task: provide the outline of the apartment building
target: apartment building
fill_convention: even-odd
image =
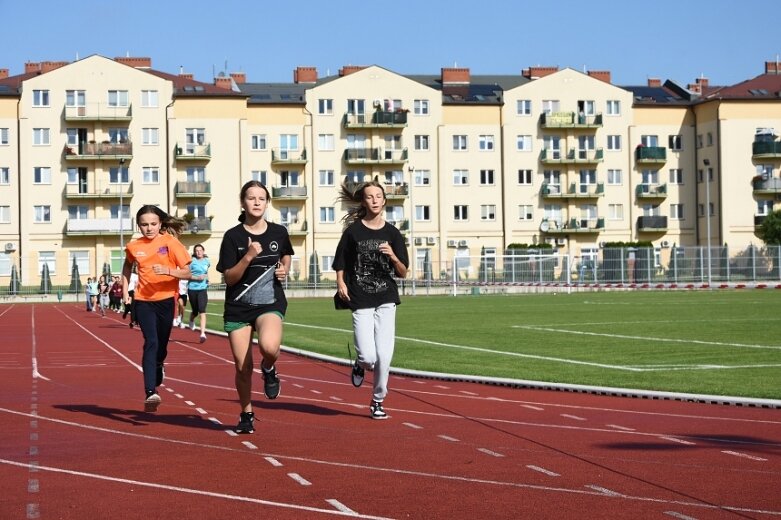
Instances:
[[[273,194],[268,218],[287,226],[296,252],[291,275],[302,280],[316,272],[327,279],[346,209],[336,202],[339,186],[377,178],[386,183],[386,219],[399,227],[408,239],[415,277],[421,277],[424,260],[440,265],[476,266],[475,258],[499,256],[512,243],[549,243],[558,254],[591,255],[607,242],[651,241],[664,254],[671,245],[756,245],[755,228],[781,198],[781,148],[775,130],[781,127],[781,76],[776,62],[766,62],[764,73],[737,85],[715,88],[703,77],[685,86],[652,78],[642,86],[613,86],[609,71],[579,71],[554,67],[528,67],[517,75],[473,76],[467,68],[444,68],[436,75],[402,75],[378,66],[344,66],[336,75],[320,78],[313,67],[296,67],[291,84],[249,83],[245,73],[221,74],[207,84],[185,73],[171,74],[152,69],[151,58],[107,58],[95,55],[75,62],[27,63],[21,75],[0,68],[0,284],[7,284],[15,266],[24,285],[37,284],[45,264],[55,285],[68,283],[74,263],[82,276],[120,268],[123,245],[133,237],[135,212],[142,204],[154,204],[189,221],[183,241],[188,247],[200,242],[215,259],[224,231],[237,223],[239,189],[249,178],[263,181]]]

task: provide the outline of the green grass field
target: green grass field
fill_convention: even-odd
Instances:
[[[554,294],[404,297],[397,313],[397,336],[394,366],[418,370],[551,382],[716,395],[780,399],[781,395],[781,291],[757,290],[753,291],[609,292]],[[331,299],[290,299],[285,328],[284,345],[347,359],[347,343],[352,344],[351,317],[349,311],[335,311]],[[222,331],[221,301],[210,304],[209,327]]]

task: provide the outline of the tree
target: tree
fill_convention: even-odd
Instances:
[[[777,210],[766,216],[757,230],[757,236],[767,245],[781,245],[781,210]]]

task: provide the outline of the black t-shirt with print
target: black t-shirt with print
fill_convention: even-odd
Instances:
[[[350,225],[344,232],[337,247],[332,267],[337,271],[344,270],[344,279],[350,298],[347,304],[352,310],[375,307],[387,303],[400,304],[398,288],[394,278],[395,270],[388,256],[379,251],[379,245],[386,241],[390,244],[396,257],[407,267],[409,261],[403,237],[397,228],[387,223],[378,230],[369,229],[359,220]]]
[[[287,231],[283,226],[269,222],[266,231],[259,235],[253,234],[246,230],[242,223],[225,232],[221,246],[217,270],[222,273],[236,265],[247,252],[248,239],[260,243],[262,249],[260,254],[249,264],[241,280],[235,285],[226,286],[224,320],[228,321],[253,323],[260,314],[271,311],[277,311],[285,315],[287,303],[281,282],[275,278],[274,272],[278,263],[283,256],[292,256],[294,252]]]

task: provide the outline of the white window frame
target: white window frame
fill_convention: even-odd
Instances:
[[[263,151],[267,150],[267,138],[266,134],[252,134],[251,137],[251,151]]]
[[[129,90],[112,90],[107,91],[107,106],[112,107],[129,107]]]
[[[680,185],[684,184],[683,177],[683,169],[679,168],[670,168],[669,171],[669,183],[671,184]]]
[[[142,145],[146,145],[151,146],[159,145],[159,128],[142,128]]]
[[[517,172],[517,185],[531,185],[533,182],[533,170],[529,169],[518,169]]]
[[[520,99],[516,101],[516,115],[524,117],[528,117],[532,115],[532,100],[528,99]]]
[[[608,151],[618,151],[622,150],[622,139],[620,134],[614,135],[607,135],[607,145],[606,147]]]
[[[424,134],[414,135],[414,149],[417,151],[428,151],[430,148],[430,136]]]
[[[32,99],[32,107],[50,107],[50,91],[47,89],[34,89]]]
[[[48,265],[50,275],[56,275],[56,251],[38,251],[38,268],[37,273],[39,274],[43,272],[44,265]]]
[[[335,138],[334,134],[318,134],[318,151],[335,151]]]
[[[413,114],[417,116],[429,115],[429,100],[425,99],[414,99],[413,102]]]
[[[318,115],[333,115],[333,99],[327,98],[318,99]]]
[[[532,221],[534,218],[534,206],[529,204],[523,204],[518,206],[519,212],[519,221]]]
[[[481,205],[481,221],[491,221],[491,222],[496,220],[496,205],[492,204],[486,205]]]
[[[8,167],[0,167],[0,185],[10,185],[10,168]]]
[[[414,186],[430,186],[431,182],[431,174],[430,170],[426,169],[420,169],[419,171],[417,168],[414,172]]]
[[[623,204],[617,203],[608,204],[608,220],[623,220]]]
[[[605,114],[608,116],[621,116],[621,100],[606,100],[606,109]]]
[[[66,90],[66,107],[86,107],[86,90],[75,90]]]
[[[335,174],[334,170],[326,169],[324,170],[319,170],[318,174],[319,186],[335,186]]]
[[[49,128],[33,128],[33,146],[49,146],[51,143],[50,139],[51,133]]]
[[[50,167],[45,167],[37,166],[33,168],[33,184],[38,185],[52,185],[52,172]]]
[[[670,205],[670,220],[684,220],[684,205],[681,203],[674,203]]]
[[[454,213],[454,222],[464,222],[468,221],[468,205],[453,205]]]
[[[157,108],[159,105],[159,92],[156,90],[141,90],[141,97],[140,106],[146,108]]]
[[[251,170],[251,179],[259,182],[265,186],[269,185],[268,184],[268,172],[265,170]]]
[[[10,133],[9,128],[0,128],[0,145],[4,146],[8,146],[10,141]]]
[[[495,147],[494,139],[494,135],[479,135],[478,139],[479,147],[479,151],[493,151]]]
[[[465,169],[454,169],[452,173],[453,186],[465,186],[469,184],[469,170]]]
[[[463,134],[452,135],[452,141],[453,151],[468,151],[468,136]]]
[[[33,223],[51,223],[51,205],[33,205]]]
[[[331,224],[335,223],[335,208],[332,206],[321,206],[319,209],[319,222],[326,224]]]
[[[480,169],[480,186],[491,186],[495,185],[495,171],[492,169]]]
[[[431,211],[429,205],[415,205],[414,217],[416,222],[429,222],[431,219]]]
[[[529,152],[533,151],[533,140],[531,135],[517,135],[516,140],[516,150],[522,152]]]
[[[147,166],[142,168],[142,184],[159,184],[160,182],[159,168],[157,167]]]
[[[623,173],[622,169],[607,169],[607,185],[623,185]]]

